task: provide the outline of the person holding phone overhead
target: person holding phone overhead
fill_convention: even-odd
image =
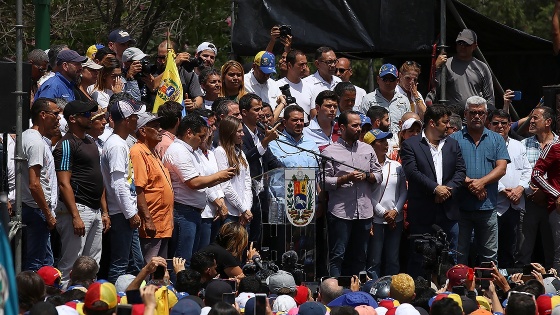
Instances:
[[[215,155],[219,170],[232,169],[235,174],[232,178],[220,184],[225,196],[225,202],[229,212],[228,217],[222,222],[238,222],[245,226],[252,220],[253,216],[251,211],[253,200],[251,181],[249,166],[247,159],[241,148],[242,143],[242,139],[244,135],[242,121],[236,117],[227,116],[220,122],[219,131],[219,141],[220,145],[215,150]]]
[[[225,182],[235,175],[235,169],[227,168],[208,176],[203,176],[201,172],[203,168],[199,158],[194,151],[207,136],[208,126],[205,120],[197,115],[189,115],[182,119],[177,130],[177,137],[167,150],[162,160],[169,171],[174,194],[175,209],[173,214],[174,220],[174,228],[170,247],[174,250],[174,257],[182,257],[189,263],[194,249],[197,249],[200,235],[199,231],[202,219],[201,214],[207,203],[206,188]]]

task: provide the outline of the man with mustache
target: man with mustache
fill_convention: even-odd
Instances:
[[[497,205],[498,187],[498,180],[505,174],[507,165],[510,159],[504,139],[501,135],[487,129],[484,125],[487,113],[487,103],[485,99],[479,96],[472,96],[467,99],[465,108],[466,128],[454,133],[450,137],[459,142],[466,167],[466,178],[458,196],[460,208],[459,225],[458,252],[462,254],[458,256],[458,264],[468,264],[468,256],[472,233],[474,229],[474,239],[481,261],[486,262],[490,261],[497,262],[498,237]]]

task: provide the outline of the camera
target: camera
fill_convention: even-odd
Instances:
[[[253,263],[248,263],[243,266],[242,270],[245,275],[255,275],[258,280],[262,283],[266,283],[266,279],[271,275],[277,272],[280,268],[272,261],[262,261],[261,257],[255,254],[252,258]]]
[[[138,80],[143,77],[148,76],[149,76],[151,67],[147,58],[142,58],[144,59],[139,60],[140,64],[141,64],[142,68],[141,72],[137,73],[134,77],[137,81]]]
[[[453,259],[449,253],[449,243],[447,240],[446,234],[438,225],[433,225],[432,228],[435,232],[434,235],[428,234],[422,234],[410,235],[409,238],[414,239],[414,251],[423,256],[423,265],[424,271],[428,274],[439,274],[442,266],[448,265],[454,265]]]
[[[195,69],[193,68],[199,67],[199,68],[204,66],[204,60],[200,57],[192,57],[185,61],[180,66],[188,72],[191,72]]]
[[[292,30],[290,25],[280,25],[279,28],[280,33],[280,37],[288,37],[286,36],[291,35],[291,32]]]
[[[296,104],[296,99],[292,96],[291,95],[289,83],[279,87],[280,90],[283,95],[285,96],[287,105]]]

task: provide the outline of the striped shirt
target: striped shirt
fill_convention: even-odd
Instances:
[[[477,146],[466,128],[461,129],[449,136],[458,141],[461,148],[461,150],[466,167],[466,176],[472,179],[479,179],[490,173],[496,166],[497,160],[506,160],[509,164],[510,160],[505,141],[501,135],[485,128]],[[487,192],[487,196],[485,200],[481,201],[465,187],[461,187],[459,191],[459,199],[460,209],[465,211],[480,210],[492,210],[496,208],[498,192],[498,181],[485,186]]]

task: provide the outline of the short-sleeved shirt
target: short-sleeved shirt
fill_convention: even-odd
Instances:
[[[177,138],[168,148],[163,158],[163,162],[169,171],[174,192],[174,200],[179,203],[199,209],[204,209],[207,201],[206,193],[206,189],[202,189],[194,190],[188,187],[185,182],[202,175],[201,171],[203,166],[200,161],[200,159],[195,153],[192,147],[187,143]]]
[[[378,106],[386,108],[389,112],[390,126],[390,130],[393,134],[394,137],[397,137],[398,132],[400,131],[399,122],[403,115],[407,112],[411,111],[410,103],[407,97],[399,93],[395,92],[391,100],[386,99],[381,93],[379,89],[376,89],[375,91],[366,95],[363,99],[360,109],[361,113],[367,113],[370,107],[374,106]]]
[[[276,81],[270,78],[264,83],[259,83],[254,75],[253,69],[250,72],[244,75],[244,86],[247,93],[253,93],[261,97],[263,101],[268,103],[275,107],[276,105],[276,101],[281,92],[278,87]]]
[[[312,93],[311,102],[311,109],[315,109],[315,100],[318,94],[323,91],[328,90],[333,91],[337,84],[343,81],[338,77],[333,75],[331,78],[331,82],[328,82],[322,78],[317,70],[315,73],[303,79],[304,83],[310,85]]]
[[[496,166],[496,161],[501,160],[505,160],[509,163],[511,161],[509,156],[504,138],[499,134],[485,128],[477,146],[473,139],[469,134],[467,127],[463,129],[452,134],[451,137],[459,142],[462,154],[465,161],[467,178],[476,179],[482,178],[492,171]],[[491,210],[495,209],[497,205],[498,185],[498,181],[485,186],[487,193],[487,198],[482,201],[478,200],[476,196],[470,193],[466,187],[461,187],[459,191],[459,199],[460,209],[468,211],[477,210]]]
[[[319,124],[316,117],[310,121],[308,126],[303,129],[303,133],[305,138],[313,140],[316,143],[320,150],[324,149],[327,146],[334,142],[333,137],[333,130],[331,127],[331,135],[327,136]],[[334,121],[332,125],[334,128]]]
[[[285,77],[276,82],[278,87],[288,84],[290,88],[290,92],[291,96],[295,98],[298,105],[303,108],[306,115],[304,115],[304,123],[309,121],[308,117],[310,113],[311,109],[315,108],[315,105],[312,101],[312,92],[311,85],[302,80],[298,83],[294,83],[290,81]],[[274,109],[276,105],[275,102],[274,104],[270,104]]]
[[[100,159],[98,149],[93,139],[87,136],[83,139],[77,138],[73,133],[68,132],[58,143],[53,152],[55,163],[55,168],[57,172],[62,171],[71,171],[70,183],[74,193],[76,202],[91,208],[96,209],[100,209],[100,201],[103,191],[103,180],[100,165]]]
[[[172,236],[173,226],[173,210],[174,198],[169,171],[164,166],[160,159],[151,152],[143,142],[137,142],[130,150],[130,157],[134,171],[134,179],[135,187],[142,188],[152,220],[156,228],[156,233],[155,238],[167,238]],[[140,237],[147,237],[143,225],[139,229]]]
[[[50,78],[42,84],[38,90],[35,95],[35,99],[42,98],[49,98],[53,99],[58,98],[62,98],[69,102],[75,100],[75,96],[74,92],[75,84],[66,79],[63,75],[57,72],[54,76]]]
[[[137,214],[136,201],[136,193],[135,189],[133,168],[130,162],[129,149],[126,141],[117,134],[113,134],[104,142],[101,159],[101,168],[106,189],[106,198],[110,216],[122,213],[127,220]],[[123,177],[126,190],[130,193],[126,195],[127,199],[123,200],[118,197],[119,193],[112,187],[115,187],[112,176],[113,173],[121,173]],[[118,180],[120,178],[114,178]]]
[[[23,181],[22,188],[22,202],[29,206],[29,207],[38,208],[38,205],[31,194],[29,187],[29,168],[37,165],[41,167],[39,180],[43,191],[46,202],[51,207],[51,211],[54,216],[54,207],[56,207],[56,202],[52,205],[51,195],[54,191],[56,195],[56,188],[53,192],[53,187],[56,187],[56,174],[53,178],[54,168],[54,160],[50,146],[36,129],[28,129],[22,133],[22,137],[23,157],[28,160],[24,162],[24,166],[22,169],[22,177]],[[52,184],[54,180],[55,185]]]
[[[199,251],[205,252],[214,254],[217,266],[217,271],[221,278],[226,279],[230,277],[225,273],[225,269],[235,267],[240,267],[241,264],[240,261],[224,248],[216,243],[212,243]]]

